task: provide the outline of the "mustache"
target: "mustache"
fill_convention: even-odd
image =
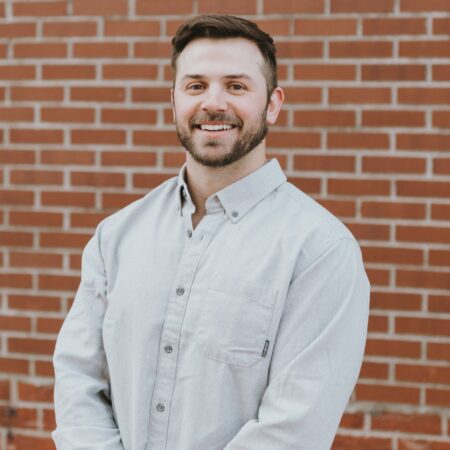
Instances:
[[[228,115],[224,113],[210,114],[212,113],[204,113],[200,114],[195,114],[189,121],[189,125],[191,128],[202,124],[206,122],[219,122],[222,124],[230,125],[235,127],[242,128],[243,126],[243,122],[240,118]]]

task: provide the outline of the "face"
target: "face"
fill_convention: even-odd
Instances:
[[[263,146],[269,123],[274,123],[282,103],[282,90],[276,87],[269,100],[267,96],[267,86],[264,74],[264,60],[256,44],[243,38],[217,39],[208,39],[202,38],[190,42],[180,55],[177,62],[177,73],[172,95],[173,111],[179,139],[192,158],[203,165],[211,167],[223,167],[243,158],[254,149]]]

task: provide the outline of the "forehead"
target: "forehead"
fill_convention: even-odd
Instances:
[[[243,38],[234,38],[218,39],[200,38],[192,41],[184,48],[177,60],[177,79],[191,73],[206,75],[220,74],[224,75],[232,73],[244,73],[256,79],[264,79],[263,73],[264,69],[264,61],[261,53],[257,45],[253,42]]]

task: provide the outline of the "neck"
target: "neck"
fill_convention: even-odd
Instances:
[[[186,165],[186,181],[188,188],[196,209],[196,215],[203,217],[206,211],[205,204],[207,198],[249,174],[263,165],[266,161],[265,148],[262,146],[253,150],[242,159],[224,167],[211,167],[203,165],[194,160],[190,154],[187,154]]]

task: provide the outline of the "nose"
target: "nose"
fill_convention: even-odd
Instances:
[[[223,90],[217,87],[210,86],[208,90],[204,94],[201,105],[202,109],[206,111],[224,111],[227,109],[226,94]]]

